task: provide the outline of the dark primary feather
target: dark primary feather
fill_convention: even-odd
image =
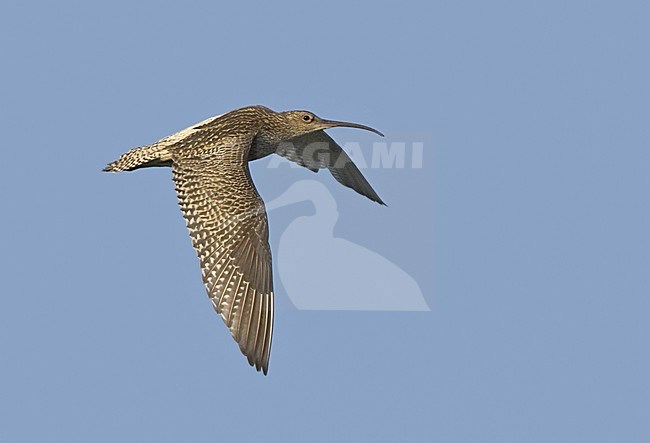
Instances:
[[[341,184],[354,190],[358,193],[380,204],[386,205],[381,199],[351,159],[339,145],[324,131],[320,130],[294,138],[279,144],[275,151],[275,153],[315,172],[321,169],[327,168],[335,179]]]

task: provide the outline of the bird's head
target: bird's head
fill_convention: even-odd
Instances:
[[[280,142],[314,132],[336,127],[348,127],[366,130],[382,136],[384,135],[376,129],[361,124],[322,119],[311,112],[302,110],[292,111],[281,112],[276,114],[277,119],[274,123],[272,130],[277,138],[276,142]]]

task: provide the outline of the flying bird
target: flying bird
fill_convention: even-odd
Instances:
[[[266,210],[251,178],[248,162],[276,153],[315,172],[326,167],[337,181],[380,204],[385,204],[344,151],[323,130],[335,127],[347,127],[363,129],[382,135],[378,130],[360,124],[322,119],[308,111],[276,112],[262,106],[250,106],[207,119],[149,145],[130,150],[104,168],[106,172],[130,171],[148,167],[171,167],[180,207],[201,265],[202,277],[208,296],[251,366],[267,375],[272,341],[274,302],[271,261]]]

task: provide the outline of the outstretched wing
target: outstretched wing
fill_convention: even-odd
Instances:
[[[275,153],[316,172],[320,169],[327,168],[336,180],[343,185],[350,188],[372,200],[385,206],[385,204],[359,170],[352,160],[338,144],[328,135],[324,131],[320,130],[300,136],[279,144]]]
[[[272,282],[271,254],[268,239],[268,223],[264,205],[250,177],[247,158],[251,141],[248,137],[220,139],[216,145],[186,148],[175,152],[173,159],[173,177],[181,208],[195,249],[199,257],[204,285],[215,309],[221,316],[251,365],[267,374],[272,337],[274,300]]]

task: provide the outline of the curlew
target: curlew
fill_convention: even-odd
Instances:
[[[274,299],[267,217],[264,205],[251,179],[248,162],[275,153],[314,171],[327,168],[337,181],[378,203],[383,202],[345,152],[323,130],[335,127],[349,127],[363,129],[382,135],[379,131],[364,125],[322,119],[308,111],[275,112],[262,106],[250,106],[208,119],[149,145],[130,150],[103,169],[107,172],[129,171],[149,167],[171,167],[180,207],[200,262],[202,277],[208,296],[251,366],[267,375],[272,341]]]

